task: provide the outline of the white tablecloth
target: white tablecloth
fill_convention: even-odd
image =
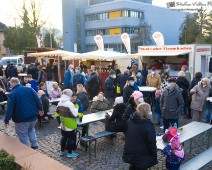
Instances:
[[[156,91],[156,88],[154,87],[140,86],[139,89],[139,91],[144,92],[152,92]]]
[[[206,97],[206,100],[212,102],[212,97],[208,97],[207,99]]]
[[[28,75],[25,73],[21,73],[17,75],[20,77],[26,77]]]

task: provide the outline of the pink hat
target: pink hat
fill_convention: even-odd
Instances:
[[[139,91],[134,91],[132,95],[134,98],[134,100],[136,100],[140,98],[143,98],[143,94]]]
[[[177,128],[173,126],[174,127],[170,127],[169,130],[170,134],[173,136],[177,135]]]
[[[175,150],[178,150],[180,146],[180,141],[178,136],[176,135],[170,140],[171,146],[171,148]]]

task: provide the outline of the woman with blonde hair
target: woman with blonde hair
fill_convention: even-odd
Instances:
[[[104,97],[104,93],[103,92],[99,92],[99,94],[97,95],[98,96],[93,98],[93,102],[91,106],[91,113],[93,113],[101,111],[109,110],[111,106],[109,101]]]
[[[53,82],[52,85],[52,89],[50,91],[49,96],[52,98],[60,98],[62,96],[62,92],[60,88],[59,87],[57,82]]]
[[[187,98],[188,96],[189,82],[186,78],[185,76],[185,72],[184,71],[180,71],[178,74],[178,79],[177,77],[176,83],[180,89],[181,87],[182,91],[183,89],[182,94],[184,102],[184,107],[183,112],[184,110],[184,114],[186,117],[188,110],[188,98]]]
[[[151,121],[152,114],[150,105],[146,103],[140,103],[136,109],[137,111],[133,113],[128,121],[128,125],[127,130],[126,139],[123,156],[123,160],[125,163],[129,163],[130,165],[129,169],[132,170],[140,170],[138,169],[146,170],[151,167],[157,164],[157,155],[156,138],[156,134],[155,130],[154,125]]]
[[[89,105],[89,98],[87,92],[82,84],[78,84],[77,87],[77,94],[76,92],[77,97],[81,102],[83,107],[83,111],[86,111],[88,109]]]

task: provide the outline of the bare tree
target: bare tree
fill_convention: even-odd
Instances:
[[[152,44],[151,33],[152,28],[151,27],[147,22],[143,21],[139,26],[136,32],[135,31],[135,35],[131,38],[132,42],[135,42],[139,44],[146,45],[150,45]]]

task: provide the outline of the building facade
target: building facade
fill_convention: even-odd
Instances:
[[[126,32],[130,35],[131,39],[131,46],[132,52],[137,52],[137,45],[152,45],[148,44],[142,43],[142,37],[145,37],[145,30],[144,26],[147,25],[151,26],[150,31],[150,37],[156,31],[160,31],[164,36],[166,46],[167,45],[171,45],[178,44],[179,35],[180,33],[179,29],[185,17],[185,13],[180,12],[160,7],[153,6],[151,0],[74,0],[70,2],[69,0],[63,0],[63,24],[64,46],[64,50],[74,51],[74,44],[77,45],[78,52],[83,52],[95,50],[97,49],[97,47],[94,40],[94,36],[98,34],[102,35],[105,45],[105,49],[112,49],[115,51],[119,51],[124,52],[126,51],[120,37],[121,34]],[[137,37],[138,33],[141,38],[133,41],[133,37]],[[141,30],[140,34],[139,30]]]

